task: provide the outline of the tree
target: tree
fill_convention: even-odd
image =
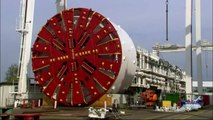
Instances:
[[[17,75],[18,71],[18,65],[16,64],[12,64],[8,69],[6,73],[6,78],[5,79],[7,83],[14,83],[12,82],[17,83],[18,81]]]

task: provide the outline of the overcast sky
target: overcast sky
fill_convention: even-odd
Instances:
[[[91,8],[96,11],[100,13],[118,25],[119,25],[129,34],[133,41],[136,47],[144,48],[151,51],[153,46],[157,43],[163,44],[166,43],[184,45],[185,43],[185,0],[169,0],[169,41],[166,41],[166,25],[165,0],[68,0],[68,8],[80,7]],[[20,0],[1,0],[1,81],[3,81],[5,77],[5,73],[11,64],[18,64],[19,57],[20,43],[20,34],[15,31],[16,25],[18,18],[20,10]],[[53,16],[56,12],[55,0],[35,0],[34,26],[33,33],[33,44],[37,34],[42,26],[46,23],[47,20]],[[212,44],[212,0],[201,0],[202,39],[208,40]],[[212,80],[212,51],[202,52],[203,70],[203,79],[208,80]],[[161,53],[160,57],[165,59],[171,63],[177,65],[184,70],[185,64],[185,53],[181,52],[182,53]],[[193,71],[194,79],[196,79],[196,58],[194,55],[193,60]]]

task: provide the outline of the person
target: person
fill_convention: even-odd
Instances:
[[[117,99],[114,99],[112,106],[112,111],[114,112],[118,112],[118,104]]]
[[[120,112],[118,110],[118,106],[119,108],[117,99],[114,99],[112,106],[112,110],[109,112],[113,112],[112,113],[116,119],[120,119]]]
[[[178,108],[182,107],[182,103],[181,105],[182,101],[180,97],[179,100],[177,102],[177,106]]]
[[[156,109],[156,107],[158,104],[158,99],[157,94],[154,93],[152,100],[153,100],[154,104],[153,105],[153,109]]]

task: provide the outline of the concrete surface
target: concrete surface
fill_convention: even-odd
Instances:
[[[125,111],[125,115],[120,115],[121,119],[127,120],[142,119],[200,119],[198,120],[205,119],[212,120],[213,118],[213,110],[212,108],[213,106],[206,106],[206,107],[197,111],[186,112],[182,113],[176,113],[166,112],[168,113],[162,112],[157,112],[150,108],[143,109],[143,108],[137,109],[139,108],[129,109],[122,109],[120,110]],[[40,119],[43,120],[47,119],[50,120],[54,119],[57,120],[61,119],[72,120],[76,119],[81,120],[90,119],[86,116],[88,116],[88,107],[67,107],[69,108],[63,107],[61,107],[56,109],[50,108],[44,108],[26,109],[22,109],[18,108],[14,109],[14,113],[36,113],[40,113],[41,114]],[[108,119],[116,119],[112,117]]]

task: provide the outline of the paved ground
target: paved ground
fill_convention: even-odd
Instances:
[[[127,120],[142,119],[191,119],[195,120],[196,119],[200,120],[205,119],[212,120],[213,118],[213,113],[212,106],[209,106],[199,110],[198,111],[194,111],[181,113],[173,113],[157,112],[152,110],[154,109],[136,109],[138,108],[132,109],[122,109],[122,111],[125,111],[125,115],[121,115],[121,119]],[[15,109],[14,112],[17,113],[40,113],[43,115],[39,118],[44,120],[47,119],[53,119],[57,120],[64,119],[74,120],[75,119],[81,120],[90,119],[86,116],[88,116],[88,107],[83,107],[85,108],[59,108],[55,110],[55,109],[50,108],[40,109],[42,108],[30,109],[24,109],[26,110],[20,109]],[[112,119],[114,118],[109,118]]]

